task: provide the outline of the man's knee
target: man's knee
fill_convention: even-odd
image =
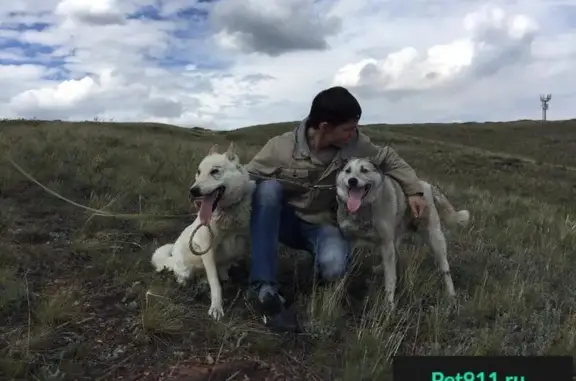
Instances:
[[[333,231],[335,232],[327,232],[324,237],[323,241],[319,248],[319,252],[317,254],[317,262],[322,278],[329,281],[339,279],[345,275],[347,268],[349,256],[349,245],[339,232]]]
[[[283,197],[283,191],[282,186],[278,180],[265,180],[258,183],[254,192],[253,201],[256,205],[263,206],[279,205],[282,201]]]

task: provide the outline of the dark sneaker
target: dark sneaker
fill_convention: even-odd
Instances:
[[[280,332],[293,332],[295,333],[302,332],[296,318],[295,314],[285,307],[285,302],[283,297],[277,292],[275,288],[267,284],[262,285],[250,288],[248,292],[248,296],[257,313],[261,315],[265,325],[275,331]]]

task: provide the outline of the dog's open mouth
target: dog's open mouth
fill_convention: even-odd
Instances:
[[[350,213],[354,213],[360,208],[363,199],[369,191],[371,186],[368,184],[364,186],[353,187],[349,187],[348,196],[347,207]]]
[[[209,194],[204,195],[201,199],[201,203],[198,214],[201,224],[207,224],[210,222],[212,215],[216,208],[225,191],[225,186],[220,186],[213,191]]]

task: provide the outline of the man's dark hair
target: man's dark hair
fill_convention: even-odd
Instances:
[[[357,121],[360,119],[362,112],[361,106],[355,97],[346,89],[340,86],[336,86],[324,90],[317,94],[313,100],[306,124],[306,127],[317,128],[321,122],[326,122],[332,125],[337,125],[353,121]]]

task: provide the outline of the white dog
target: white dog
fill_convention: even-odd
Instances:
[[[249,174],[239,162],[232,142],[226,153],[219,154],[217,145],[213,146],[208,154],[199,164],[194,183],[190,189],[190,198],[200,198],[201,203],[197,218],[181,234],[174,244],[167,244],[157,249],[153,255],[151,260],[157,271],[161,271],[165,268],[172,270],[179,284],[185,284],[196,269],[204,269],[210,286],[211,304],[208,313],[218,321],[223,315],[222,292],[219,277],[223,280],[228,279],[228,270],[231,265],[249,252],[249,225],[252,199],[255,183],[249,178]],[[192,239],[193,250],[204,255],[194,254],[190,248],[191,235],[199,224],[209,225],[214,233],[212,238],[206,226],[200,227]]]
[[[456,211],[447,199],[438,188],[422,180],[427,207],[425,217],[415,225],[405,195],[397,182],[392,178],[383,174],[370,160],[361,158],[352,158],[338,174],[336,179],[338,208],[337,217],[339,226],[344,235],[353,240],[359,245],[365,245],[378,250],[382,258],[382,263],[373,270],[380,272],[383,266],[385,277],[385,289],[387,300],[391,309],[395,309],[396,268],[396,252],[404,236],[411,230],[421,232],[433,251],[438,265],[443,274],[448,296],[453,297],[455,293],[447,257],[447,247],[439,216],[439,210],[444,221],[451,225],[455,224],[465,226],[469,220],[469,214],[467,210]]]

